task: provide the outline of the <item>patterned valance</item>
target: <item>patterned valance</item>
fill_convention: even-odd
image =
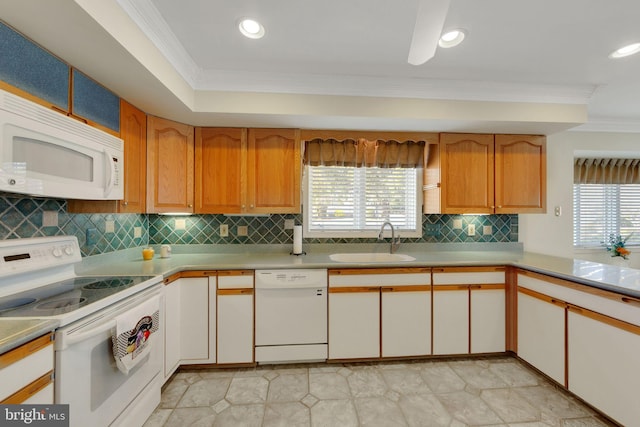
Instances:
[[[369,140],[361,138],[340,140],[332,139],[313,139],[305,142],[304,163],[307,165],[316,166],[320,165],[327,166],[374,167],[391,168],[397,167],[406,168],[422,167],[425,141],[417,141]]]
[[[640,159],[591,158],[574,158],[574,184],[640,184]]]

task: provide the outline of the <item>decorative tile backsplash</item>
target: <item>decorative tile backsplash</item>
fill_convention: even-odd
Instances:
[[[63,200],[22,197],[8,193],[0,193],[0,240],[31,237],[62,235],[74,235],[78,237],[83,256],[92,255],[151,244],[286,244],[292,241],[292,230],[284,230],[285,220],[290,219],[299,225],[302,221],[302,215],[288,215],[277,214],[261,217],[213,215],[168,216],[149,214],[67,214],[67,203]],[[402,240],[412,243],[514,242],[518,242],[518,215],[463,216],[459,215],[423,215],[423,236],[419,238],[407,238]],[[304,239],[304,243],[371,243],[377,239],[314,238]],[[229,235],[224,237],[219,236],[220,224],[228,225]],[[468,236],[468,224],[474,224],[476,235]],[[45,226],[43,220],[49,221],[55,225]],[[136,238],[135,229],[141,233]],[[240,235],[244,228],[246,235]]]

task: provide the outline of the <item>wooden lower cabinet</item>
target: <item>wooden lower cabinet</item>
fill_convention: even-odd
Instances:
[[[467,354],[469,351],[469,295],[468,286],[462,285],[445,285],[439,286],[434,284],[433,306],[433,353],[437,355],[460,354]]]
[[[640,413],[637,396],[640,374],[638,367],[638,355],[640,355],[640,326],[630,324],[581,308],[569,307],[567,326],[568,378],[568,389],[624,426],[640,426]]]
[[[215,362],[215,352],[210,355],[210,330],[215,330],[215,320],[211,324],[210,320],[212,315],[211,310],[215,308],[215,276],[211,287],[209,277],[198,277],[196,278],[182,278],[180,286],[180,326],[181,336],[180,354],[181,364],[190,364],[211,363]]]
[[[181,352],[181,326],[180,322],[181,316],[181,304],[180,279],[172,281],[165,280],[164,295],[164,347],[164,374],[165,382],[173,374],[180,364]]]
[[[504,352],[506,349],[506,309],[505,286],[501,284],[487,284],[483,285],[474,285],[470,286],[470,354]]]
[[[380,357],[380,292],[378,287],[364,287],[356,288],[347,288],[329,289],[328,302],[329,311],[328,338],[329,359],[343,359],[376,358]]]

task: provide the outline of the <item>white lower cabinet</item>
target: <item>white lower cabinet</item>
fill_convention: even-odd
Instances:
[[[218,271],[217,302],[217,364],[233,364],[252,363],[254,359],[254,272],[250,270],[240,270],[236,271]]]
[[[54,403],[53,382],[54,360],[53,335],[49,333],[24,344],[18,347],[0,355],[0,404],[50,404]]]
[[[640,426],[640,410],[638,406],[638,387],[640,383],[640,370],[638,366],[638,358],[640,354],[640,326],[633,325],[584,309],[570,307],[568,317],[568,389],[624,426]]]
[[[469,352],[469,292],[467,286],[438,286],[434,285],[433,302],[433,321],[434,325],[433,334],[433,353],[437,355],[460,354],[465,354]]]
[[[165,381],[173,374],[180,364],[181,344],[181,298],[180,279],[170,281],[166,281],[164,291],[164,314],[163,318],[164,326],[164,369]]]
[[[556,381],[560,384],[565,385],[565,317],[566,305],[562,302],[545,295],[519,287],[518,294],[517,334],[518,338],[517,351],[518,356]]]
[[[329,299],[328,303],[329,319],[329,359],[367,359],[383,357],[402,357],[426,355],[431,354],[431,281],[429,268],[382,268],[378,269],[338,269],[329,271]]]
[[[329,319],[328,330],[328,349],[329,359],[342,359],[375,358],[380,357],[380,298],[379,287],[362,288],[357,289],[353,288],[341,289],[329,289],[328,304]]]
[[[383,287],[381,294],[382,331],[381,329],[382,357],[417,356],[431,354],[431,292],[429,284],[421,286]]]
[[[215,276],[211,277],[180,278],[180,354],[181,364],[192,364],[215,363],[215,343],[212,352],[211,339],[212,331],[215,331]]]
[[[165,382],[181,364],[192,364],[215,363],[215,272],[195,272],[187,271],[165,280],[164,297],[164,368]],[[213,277],[207,277],[213,273]]]
[[[504,352],[506,349],[506,305],[504,285],[496,284],[488,284],[484,285],[471,285],[470,290],[470,353],[489,353]]]
[[[506,348],[506,311],[505,288],[505,267],[450,267],[433,269],[433,354],[442,355],[504,352]]]

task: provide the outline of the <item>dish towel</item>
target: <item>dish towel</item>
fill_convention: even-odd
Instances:
[[[159,315],[160,301],[159,296],[155,296],[140,305],[116,318],[116,329],[112,332],[113,352],[118,369],[125,374],[128,374],[151,350],[154,334],[159,329]]]

